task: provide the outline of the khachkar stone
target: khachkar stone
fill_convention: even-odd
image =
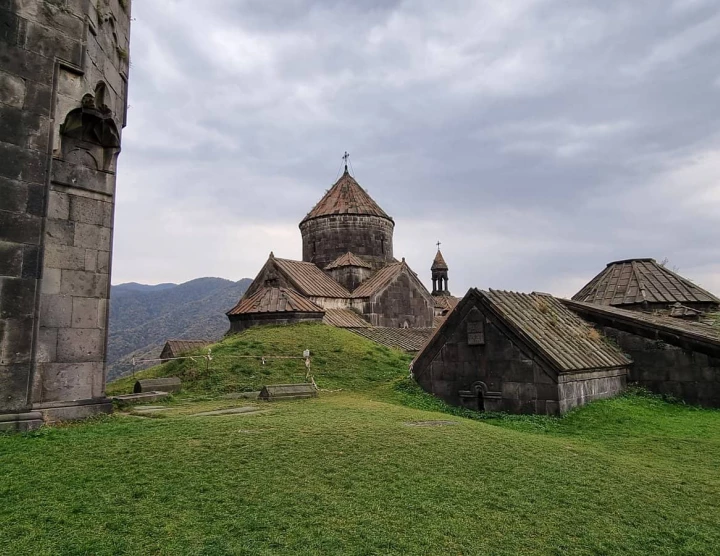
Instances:
[[[120,151],[120,131],[125,124],[129,59],[130,0],[7,0],[0,7],[0,430],[33,428],[46,420],[74,419],[112,410],[104,393],[109,289],[117,156]]]

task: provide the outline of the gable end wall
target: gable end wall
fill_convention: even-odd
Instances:
[[[526,352],[506,332],[503,325],[477,307],[466,313],[457,325],[440,332],[445,338],[439,338],[443,345],[430,363],[425,362],[425,368],[414,368],[416,380],[423,388],[451,404],[478,410],[478,396],[461,396],[461,392],[474,393],[479,382],[483,383],[484,410],[517,413],[557,414],[560,410],[558,399],[558,383],[553,379],[554,373],[545,369],[544,364]],[[468,346],[467,322],[478,318],[484,322],[485,345]]]
[[[361,311],[373,326],[390,327],[396,328],[401,327],[407,322],[410,328],[432,328],[434,315],[434,304],[430,296],[415,283],[406,272],[402,272],[387,288],[362,303]]]

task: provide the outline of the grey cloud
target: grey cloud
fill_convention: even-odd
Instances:
[[[497,2],[257,2],[168,0],[133,4],[131,107],[120,164],[114,280],[172,281],[212,272],[232,278],[254,275],[271,242],[276,253],[299,257],[298,222],[334,181],[343,150],[350,150],[357,179],[396,220],[396,248],[425,279],[437,237],[443,240],[455,294],[475,285],[570,294],[611,260],[631,256],[668,257],[681,268],[691,269],[719,291],[717,226],[713,223],[720,179],[719,92],[720,11],[714,1],[686,0],[672,3],[535,1]],[[194,252],[192,266],[180,255]]]

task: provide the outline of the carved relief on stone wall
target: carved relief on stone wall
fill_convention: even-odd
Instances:
[[[81,106],[69,112],[60,128],[60,139],[61,143],[60,156],[63,160],[105,172],[114,172],[116,159],[120,151],[120,135],[114,120],[112,112],[104,102],[106,88],[103,83],[99,83],[95,90],[95,94],[88,93],[83,96]]]

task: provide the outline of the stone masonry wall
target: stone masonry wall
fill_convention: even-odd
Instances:
[[[376,269],[393,260],[393,237],[394,223],[390,220],[376,216],[354,215],[334,215],[314,219],[304,222],[300,225],[303,247],[303,261],[315,263],[318,267],[323,268],[345,253],[351,252],[370,264]]]
[[[434,318],[434,302],[427,292],[423,290],[404,272],[389,286],[376,296],[371,298],[363,304],[362,312],[372,325],[386,327],[402,327],[406,325],[411,328],[432,328]]]
[[[25,412],[40,409],[50,419],[52,415],[73,416],[73,412],[56,409],[70,405],[80,406],[77,415],[94,413],[90,399],[108,408],[104,395],[104,369],[115,185],[115,164],[126,114],[130,0],[11,0],[0,5],[0,413]]]
[[[579,407],[591,401],[612,397],[621,393],[626,389],[628,369],[617,369],[589,371],[559,375],[559,394],[560,412],[564,413],[575,407]]]
[[[720,407],[720,358],[714,357],[695,351],[686,350],[659,340],[652,339],[611,327],[605,326],[603,330],[605,334],[614,339],[622,350],[630,356],[634,362],[630,372],[629,380],[660,394],[669,395],[687,402],[708,407]]]
[[[337,268],[332,269],[328,272],[335,281],[344,286],[347,290],[351,292],[357,288],[360,284],[372,275],[372,270],[364,267],[348,266]]]
[[[513,342],[506,332],[478,309],[474,307],[453,330],[441,330],[443,346],[431,362],[422,362],[422,367],[417,366],[413,369],[416,380],[424,389],[453,405],[488,411],[502,411],[517,413],[557,414],[560,410],[558,402],[558,385],[552,372],[544,370],[543,365]],[[473,322],[475,327],[482,326],[484,337],[483,345],[469,345],[468,322]]]

